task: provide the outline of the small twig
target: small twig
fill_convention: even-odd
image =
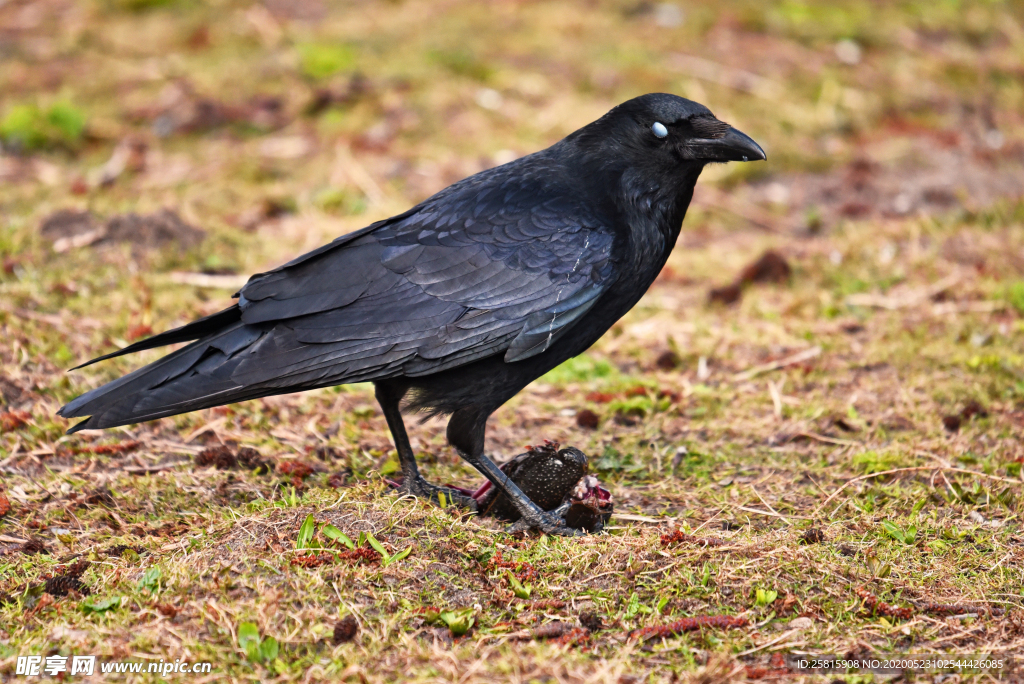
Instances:
[[[248,282],[248,276],[232,274],[212,274],[174,271],[169,274],[168,278],[172,283],[204,288],[238,290]]]
[[[773,405],[774,414],[777,419],[781,420],[783,416],[783,410],[781,393],[778,384],[772,381],[768,381],[767,384],[769,392]]]
[[[960,496],[952,486],[945,474],[945,473],[940,470],[939,473],[943,480],[946,486],[946,488],[956,499],[962,503],[963,501],[962,497]]]
[[[1002,565],[1004,561],[1013,556],[1014,552],[1010,551],[988,570],[989,573],[994,572],[994,570],[998,568]]]
[[[750,487],[751,489],[759,499],[770,511],[789,525],[793,524],[784,516],[780,514],[762,497],[757,489],[752,485]]]
[[[748,380],[760,374],[776,370],[814,358],[820,355],[822,351],[821,346],[816,346],[777,361],[761,365],[733,375],[733,381],[740,382]]]
[[[852,440],[847,440],[830,437],[811,432],[801,432],[793,435],[793,437],[805,437],[820,442],[842,446],[858,446],[862,443]]]
[[[739,505],[737,505],[736,508],[743,511],[760,515],[780,518],[787,522],[786,518],[787,517],[773,511],[766,511]],[[811,520],[814,518],[792,515],[790,517],[805,520]]]
[[[787,639],[801,630],[798,629],[791,629],[775,639],[755,648],[749,649],[735,655],[738,657],[751,654],[769,647],[779,642]]]
[[[173,462],[149,466],[124,467],[121,471],[137,475],[150,474],[169,470],[190,463],[187,459]]]
[[[926,288],[916,291],[901,299],[887,296],[868,293],[855,293],[846,297],[846,303],[855,306],[861,306],[892,310],[897,310],[914,306],[927,301],[937,295],[959,283],[961,279],[960,274],[954,273]]]
[[[643,516],[630,514],[623,514],[613,513],[613,519],[620,520],[638,522],[658,524],[665,522],[675,522],[677,518],[671,518],[667,517],[663,518],[655,518],[647,516]]]

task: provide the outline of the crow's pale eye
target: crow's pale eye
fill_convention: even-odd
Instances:
[[[666,126],[660,122],[654,122],[651,127],[651,129],[654,135],[659,138],[664,138],[668,136],[668,130]]]

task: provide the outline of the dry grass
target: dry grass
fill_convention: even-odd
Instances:
[[[114,659],[212,661],[211,680],[704,682],[785,675],[775,653],[1021,653],[1024,649],[1024,535],[1021,531],[1024,409],[1024,131],[1023,18],[1013,3],[658,3],[426,2],[321,4],[113,0],[77,3],[47,0],[0,4],[0,141],[0,397],[0,595],[0,680],[13,680],[16,655],[88,653]],[[764,144],[770,162],[708,168],[670,265],[646,298],[590,352],[540,379],[492,418],[488,449],[503,459],[546,437],[582,448],[615,496],[620,517],[606,534],[582,539],[512,539],[493,524],[392,496],[381,479],[397,467],[382,415],[361,385],[263,400],[112,431],[67,437],[53,411],[66,400],[156,356],[151,352],[66,375],[64,369],[132,339],[222,308],[235,284],[331,237],[397,211],[469,173],[548,144],[631,96],[659,89],[693,97]],[[768,248],[781,253],[793,270],[786,283],[750,285],[733,306],[708,304],[708,292],[727,283]],[[467,485],[480,479],[444,445],[442,422],[412,428],[427,477]],[[369,532],[399,561],[359,560],[319,532],[325,551],[296,550],[300,527],[309,514],[355,539]],[[747,625],[631,640],[631,631],[703,615],[740,616]],[[196,465],[198,452],[218,445],[254,447],[275,470]],[[84,560],[78,591],[58,598],[42,592],[45,580]],[[238,630],[246,622],[279,644],[276,657],[242,648]],[[334,644],[335,622],[348,615],[359,625],[353,640]],[[458,637],[430,609],[474,625]],[[605,627],[588,635],[562,629],[592,622],[594,613]],[[596,430],[576,424],[583,408],[598,416]],[[162,209],[205,231],[201,246],[191,232]],[[517,598],[509,571],[530,589]]]

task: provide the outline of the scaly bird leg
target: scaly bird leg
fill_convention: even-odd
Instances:
[[[514,531],[532,529],[536,529],[546,533],[568,536],[576,536],[584,534],[583,530],[567,526],[563,517],[544,511],[529,498],[522,491],[490,458],[483,454],[485,423],[489,413],[478,409],[461,409],[453,414],[447,429],[448,440],[462,458],[479,470],[495,487],[502,492],[519,512],[522,518],[509,529]]]
[[[426,481],[420,474],[399,408],[402,396],[383,383],[375,383],[375,393],[395,442],[403,477],[402,483],[398,486],[398,490],[403,493],[426,499],[436,504],[454,504],[477,511],[476,500],[455,489],[437,486]]]

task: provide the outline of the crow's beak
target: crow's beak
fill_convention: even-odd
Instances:
[[[766,160],[766,155],[762,148],[750,137],[731,126],[722,138],[704,138],[690,140],[687,145],[688,151],[694,159],[713,161],[749,161]]]

